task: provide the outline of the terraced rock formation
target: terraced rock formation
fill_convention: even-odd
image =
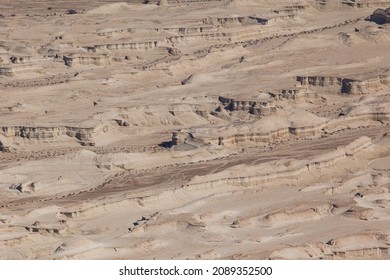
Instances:
[[[387,17],[390,1],[341,1],[313,0],[291,1],[224,0],[86,1],[4,1],[0,3],[0,200],[0,259],[389,259],[390,210],[390,136],[390,28]]]
[[[367,20],[372,21],[378,24],[383,24],[390,23],[390,10],[389,8],[385,10],[383,9],[379,9],[375,10],[373,14],[369,17],[368,16]]]

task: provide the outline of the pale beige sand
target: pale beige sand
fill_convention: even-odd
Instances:
[[[390,259],[390,76],[390,26],[364,21],[378,7],[390,7],[390,1],[302,1],[216,0],[200,1],[178,0],[154,1],[144,5],[141,1],[38,1],[24,0],[17,3],[0,3],[0,189],[0,259],[363,259]]]

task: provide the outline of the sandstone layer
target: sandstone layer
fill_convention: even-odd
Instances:
[[[22,0],[16,5],[9,0],[0,5],[0,259],[390,259],[390,26],[388,18],[390,1],[348,0],[313,0],[291,1],[234,0],[88,1],[40,1]]]

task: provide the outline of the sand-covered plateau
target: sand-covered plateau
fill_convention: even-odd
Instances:
[[[77,1],[19,0],[0,2],[0,259],[390,259],[390,1],[380,0],[181,0]]]

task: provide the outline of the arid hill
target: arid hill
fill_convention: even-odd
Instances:
[[[128,1],[42,1],[20,0],[0,4],[0,259],[390,259],[390,135],[390,24],[388,20],[390,1],[193,0]]]

